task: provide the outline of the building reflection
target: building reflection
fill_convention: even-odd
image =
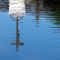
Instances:
[[[9,0],[9,15],[13,17],[16,17],[17,16],[21,18],[25,15],[25,1],[23,0]]]
[[[36,19],[38,23],[39,21],[40,8],[41,9],[43,9],[43,0],[38,1],[36,0],[4,0],[6,1],[2,0],[4,1],[0,0],[1,4],[0,2],[0,10],[3,11],[9,11],[9,15],[13,16],[14,17],[16,17],[17,14],[19,17],[19,14],[21,19],[23,15],[24,16],[23,14],[26,12],[26,13],[30,13],[30,15],[36,15]],[[20,7],[20,8],[19,9],[19,7]],[[20,14],[21,14],[21,15],[20,16]],[[14,15],[15,15],[16,16],[14,16]]]
[[[34,21],[36,24],[39,24],[39,21],[40,21],[40,16],[42,16],[43,15],[43,17],[41,17],[42,18],[44,17],[45,19],[47,19],[47,20],[52,20],[53,21],[52,23],[57,25],[57,26],[60,25],[60,14],[59,14],[60,12],[59,11],[60,11],[60,7],[58,5],[55,5],[55,7],[52,7],[52,1],[50,5],[48,2],[44,2],[44,0],[3,0],[4,1],[0,0],[0,11],[2,11],[2,12],[9,12],[9,15],[12,17],[16,18],[18,16],[18,18],[20,18],[20,19],[23,18],[23,16],[25,16],[25,13],[26,13],[26,16],[27,14],[30,14],[30,16],[34,16],[35,18],[34,19],[32,18],[32,20],[34,20]],[[57,11],[59,12],[57,13]],[[53,14],[51,14],[53,12]],[[57,7],[55,8],[55,7]],[[40,14],[40,13],[42,13]],[[41,15],[41,14],[43,14]],[[43,11],[44,11],[44,12]],[[52,17],[53,16],[53,17]],[[54,16],[55,16],[55,17]],[[51,18],[50,17],[51,17]],[[52,19],[51,19],[52,18]]]
[[[16,18],[16,42],[12,42],[11,45],[16,45],[16,51],[18,51],[18,47],[19,45],[23,46],[24,44],[24,42],[20,42],[19,38],[20,36],[18,29],[18,23],[19,17],[21,20],[21,17],[22,19],[25,14],[25,4],[24,0],[9,0],[9,15],[14,18]]]

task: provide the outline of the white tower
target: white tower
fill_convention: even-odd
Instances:
[[[9,15],[15,18],[16,18],[16,42],[11,43],[11,45],[16,45],[16,51],[18,51],[18,47],[19,45],[23,46],[24,44],[24,43],[19,41],[19,37],[18,26],[18,20],[19,16],[20,18],[24,16],[25,14],[25,4],[24,0],[9,0]]]
[[[9,15],[11,15],[13,17],[23,17],[25,14],[25,1],[23,0],[9,0]]]

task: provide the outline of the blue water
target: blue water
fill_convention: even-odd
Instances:
[[[16,51],[16,45],[11,45],[11,43],[15,42],[16,44],[16,19],[11,17],[8,12],[9,11],[5,12],[0,11],[0,60],[60,60],[60,25],[59,20],[60,22],[60,17],[59,17],[60,15],[58,10],[54,11],[53,9],[53,11],[41,10],[40,9],[39,18],[40,19],[36,20],[36,14],[30,13],[28,13],[26,12],[24,17],[22,19],[18,19],[18,29],[19,37],[19,41],[24,43],[23,47],[22,45],[18,45],[18,51]]]

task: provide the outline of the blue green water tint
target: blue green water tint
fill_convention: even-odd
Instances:
[[[4,1],[0,0],[0,60],[60,60],[60,9],[59,9],[60,7],[58,6],[57,6],[53,8],[53,7],[46,4],[43,4],[43,0],[41,3],[35,2],[37,1],[27,0],[26,2],[23,0],[21,1],[21,0],[17,0],[16,5],[17,3],[16,7],[14,4],[12,6],[10,5],[13,0],[9,0],[8,2],[8,0]],[[17,2],[20,1],[21,3],[19,3]],[[24,5],[22,5],[20,4],[22,3]],[[19,5],[17,4],[19,4],[21,5]],[[21,6],[21,10],[20,8]]]

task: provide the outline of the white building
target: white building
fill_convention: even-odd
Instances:
[[[23,17],[25,14],[25,1],[23,0],[9,0],[9,15],[13,17]]]

